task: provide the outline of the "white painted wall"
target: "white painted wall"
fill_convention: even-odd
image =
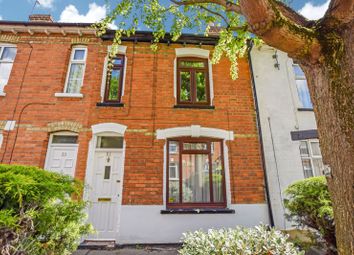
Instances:
[[[267,204],[232,204],[229,209],[235,209],[235,214],[161,214],[160,211],[166,208],[161,205],[135,206],[123,205],[121,209],[121,216],[118,243],[123,244],[150,243],[176,243],[180,242],[184,232],[200,230],[207,230],[213,228],[223,228],[234,227],[238,225],[249,227],[258,225],[262,222],[269,225]]]
[[[317,129],[315,120],[314,113],[310,111],[298,111],[300,104],[296,88],[295,79],[292,66],[293,62],[284,52],[277,51],[278,59],[280,66],[279,70],[273,66],[277,61],[272,57],[275,53],[275,49],[268,46],[263,46],[260,48],[254,47],[251,52],[251,56],[253,67],[260,118],[264,146],[267,175],[269,180],[270,198],[274,216],[275,224],[278,228],[288,228],[292,226],[284,219],[284,210],[282,201],[284,196],[283,193],[286,187],[295,181],[304,178],[299,149],[300,142],[291,140],[290,132],[311,129]]]

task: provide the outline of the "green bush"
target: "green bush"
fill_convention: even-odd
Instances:
[[[0,254],[4,255],[17,254],[40,255],[64,255],[69,254],[77,248],[78,242],[81,236],[92,232],[92,227],[85,223],[86,217],[84,210],[86,205],[84,202],[71,198],[80,196],[84,185],[70,177],[46,171],[36,167],[8,165],[0,165]]]
[[[305,228],[312,231],[318,238],[319,244],[323,244],[327,248],[328,254],[336,254],[336,243],[335,230],[332,205],[325,177],[321,176],[322,177],[314,177],[305,179],[297,182],[291,185],[286,189],[285,193],[288,197],[283,201],[288,211],[286,215],[288,219],[294,222],[298,227]]]
[[[281,232],[274,229],[268,229],[267,226],[262,225],[254,228],[247,228],[239,227],[232,229],[208,230],[208,232],[198,231],[191,233],[184,234],[182,249],[178,252],[182,255],[202,255],[206,254],[211,255],[267,255],[273,254],[292,255],[305,254],[299,250],[291,243],[287,241],[288,237]]]

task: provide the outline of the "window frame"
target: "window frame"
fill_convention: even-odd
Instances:
[[[125,70],[125,55],[123,54],[118,54],[112,59],[116,59],[121,58],[122,60],[122,64],[120,65],[115,65],[119,67],[116,69],[114,63],[111,69],[109,68],[107,68],[106,73],[106,77],[103,101],[105,103],[121,103],[121,101],[123,93],[123,85]],[[118,99],[116,100],[110,100],[108,99],[110,86],[111,85],[110,82],[111,81],[110,76],[111,78],[110,73],[113,70],[120,70],[122,72],[121,73],[118,86]]]
[[[177,77],[177,105],[190,106],[210,106],[211,102],[210,84],[209,75],[209,61],[207,58],[195,57],[177,57],[176,75]],[[181,96],[181,82],[180,73],[183,71],[189,71],[191,74],[191,99],[188,103],[188,101],[181,101],[180,94]],[[197,96],[196,82],[195,73],[198,71],[202,71],[205,73],[206,87],[206,102],[197,102],[196,96]],[[182,61],[204,62],[205,66],[203,68],[199,67],[181,67],[180,65]]]
[[[319,143],[319,140],[313,139],[308,139],[306,140],[301,140],[300,143],[299,148],[301,160],[301,165],[302,163],[304,177],[307,178],[313,177],[317,176],[317,173],[315,171],[313,159],[323,159],[321,151],[320,150],[321,155],[314,155],[313,152],[312,147],[312,143]],[[313,176],[307,177],[306,177],[304,169],[303,161],[302,161],[303,159],[308,160],[310,160],[312,175]],[[309,154],[308,156],[304,156],[301,152],[300,147],[302,142],[306,143]],[[323,161],[322,162],[323,164]]]
[[[81,94],[81,88],[83,87],[85,75],[86,67],[86,63],[88,52],[88,50],[86,46],[75,46],[71,48],[71,50],[68,68],[67,71],[66,79],[63,93],[66,94]],[[69,83],[69,79],[71,70],[71,66],[74,64],[83,64],[83,74],[80,86],[80,91],[75,93],[67,92],[68,87]],[[85,56],[83,60],[74,60],[74,57],[76,50],[84,50],[85,52]]]
[[[227,202],[225,164],[225,158],[224,144],[223,139],[212,138],[206,137],[199,138],[187,137],[177,137],[173,138],[167,138],[166,169],[167,169],[166,176],[166,207],[169,209],[202,208],[227,208]],[[204,154],[208,155],[209,167],[209,176],[210,202],[204,203],[183,203],[183,192],[182,188],[183,184],[182,163],[182,154]],[[221,153],[222,175],[223,179],[222,183],[223,187],[222,194],[223,192],[223,202],[214,202],[213,193],[212,159],[211,148],[211,142],[220,142]],[[169,171],[170,157],[169,146],[170,142],[178,142],[179,163],[177,168],[179,181],[179,203],[169,203]],[[183,143],[189,143],[187,142],[196,143],[207,143],[207,150],[185,150],[183,147]]]
[[[11,74],[13,67],[14,64],[16,59],[17,53],[17,47],[16,45],[6,44],[0,44],[0,63],[5,63],[9,64],[10,63],[12,64],[11,67],[10,73],[8,78],[6,84],[0,85],[0,96],[3,95],[5,95],[4,90],[5,86],[8,85],[8,84]],[[14,48],[16,49],[16,53],[14,58],[13,61],[5,61],[1,60],[1,57],[5,48]]]
[[[310,94],[310,91],[309,91],[307,79],[303,71],[298,63],[294,62],[292,64],[292,71],[294,75],[295,79],[295,83],[296,93],[298,100],[299,108],[303,109],[312,110],[313,110],[313,105]],[[299,90],[297,82],[298,80],[302,81],[306,81],[306,85],[307,89],[311,104],[311,107],[304,106],[304,105],[301,99],[299,94]],[[294,69],[295,69],[295,67],[301,68],[300,69],[303,73],[303,75],[297,75]]]

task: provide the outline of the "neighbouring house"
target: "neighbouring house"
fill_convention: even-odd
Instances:
[[[224,57],[218,64],[212,65],[209,59],[218,37],[210,36],[182,35],[178,42],[172,42],[168,36],[160,44],[157,53],[150,50],[151,32],[138,32],[130,38],[124,38],[116,56],[112,60],[112,68],[108,68],[108,54],[115,31],[109,31],[100,38],[95,37],[95,32],[88,24],[72,23],[55,23],[48,15],[35,15],[27,22],[0,21],[0,163],[34,165],[56,172],[67,174],[85,182],[84,198],[91,203],[88,209],[89,219],[98,232],[86,240],[113,240],[121,244],[148,243],[174,243],[179,242],[183,232],[201,229],[254,225],[271,222],[266,196],[264,173],[249,62],[247,58],[239,60],[239,78],[234,82],[229,74],[230,62]]]
[[[292,224],[285,219],[283,199],[285,198],[284,191],[289,185],[298,180],[314,176],[321,175],[324,168],[319,143],[316,122],[305,76],[301,68],[285,53],[266,45],[259,47],[255,47],[251,50],[250,55],[256,94],[256,99],[258,108],[263,146],[264,150],[264,158],[269,186],[269,193],[275,226],[281,229],[291,228]]]

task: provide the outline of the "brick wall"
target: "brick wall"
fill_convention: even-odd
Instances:
[[[128,58],[123,99],[124,107],[119,108],[109,107],[97,107],[96,103],[101,101],[100,93],[104,60],[106,55],[108,42],[103,42],[93,37],[86,36],[85,40],[73,36],[39,35],[18,34],[18,50],[9,83],[5,88],[6,96],[0,98],[0,120],[16,120],[17,127],[11,132],[3,131],[4,141],[0,151],[0,159],[4,163],[35,165],[43,167],[48,144],[49,132],[56,130],[51,123],[72,122],[79,132],[79,150],[76,171],[76,178],[84,179],[89,141],[92,137],[90,127],[95,124],[107,122],[114,122],[128,126],[125,137],[126,143],[125,169],[123,195],[123,204],[162,204],[163,183],[164,141],[155,139],[154,132],[159,129],[183,126],[197,125],[234,131],[236,140],[228,142],[231,190],[233,203],[264,203],[264,185],[263,172],[261,164],[260,149],[256,126],[249,67],[246,59],[241,59],[239,65],[239,79],[232,82],[229,72],[230,64],[227,59],[222,59],[219,64],[213,66],[214,96],[215,109],[174,109],[174,70],[175,48],[184,47],[180,44],[162,45],[157,53],[151,52],[149,43],[126,43]],[[83,98],[57,98],[53,94],[63,91],[72,44],[81,40],[87,44],[88,54],[84,82],[82,89]],[[212,46],[200,46],[204,49],[212,50]]]

